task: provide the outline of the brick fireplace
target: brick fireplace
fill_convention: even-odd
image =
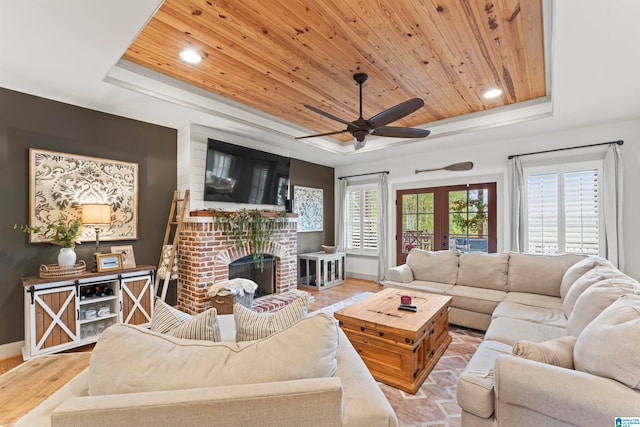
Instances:
[[[243,239],[243,245],[236,247],[234,237],[219,227],[211,217],[196,216],[185,219],[179,240],[178,308],[188,313],[197,314],[213,306],[206,293],[212,284],[229,278],[229,263],[252,254],[253,249],[248,241]],[[275,295],[297,290],[297,215],[290,215],[287,222],[274,231],[270,240],[263,243],[262,252],[274,256],[276,260],[276,278]]]

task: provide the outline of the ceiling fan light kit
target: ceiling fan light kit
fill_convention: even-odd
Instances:
[[[358,150],[364,147],[366,143],[366,139],[369,134],[385,137],[408,138],[423,138],[429,135],[431,131],[422,129],[399,127],[385,126],[388,124],[403,118],[424,106],[424,101],[419,98],[413,98],[388,109],[374,116],[367,120],[363,119],[362,111],[363,107],[362,86],[369,76],[364,73],[357,73],[353,77],[359,86],[359,117],[355,120],[350,122],[323,111],[315,107],[305,104],[303,105],[308,109],[330,119],[346,125],[346,129],[339,131],[311,135],[294,138],[299,139],[333,135],[341,133],[348,132],[354,137],[353,141],[355,150]]]

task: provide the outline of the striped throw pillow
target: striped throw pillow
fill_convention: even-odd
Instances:
[[[236,328],[236,342],[255,340],[266,338],[274,333],[285,329],[291,326],[307,316],[309,303],[308,296],[304,296],[289,304],[275,313],[257,313],[237,303],[234,306],[234,317]]]
[[[170,335],[179,338],[200,340],[219,341],[220,337],[219,326],[217,320],[217,312],[215,308],[207,310],[197,315],[192,316],[177,309],[157,299],[152,317],[150,330]]]

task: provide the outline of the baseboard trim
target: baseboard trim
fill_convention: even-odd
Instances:
[[[377,276],[364,274],[348,272],[346,273],[347,277],[351,277],[357,279],[368,280],[376,282],[377,278]]]
[[[24,345],[24,341],[20,341],[18,342],[14,342],[0,345],[0,359],[12,358],[18,356],[22,356],[22,348]]]

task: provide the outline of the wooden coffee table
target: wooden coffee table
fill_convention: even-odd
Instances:
[[[413,394],[417,391],[445,351],[451,341],[448,331],[448,308],[451,302],[451,297],[416,291],[388,288],[370,297],[337,311],[334,315],[340,326],[356,349],[376,380]],[[412,304],[417,306],[418,312],[398,310],[401,295],[408,295],[412,297]]]

